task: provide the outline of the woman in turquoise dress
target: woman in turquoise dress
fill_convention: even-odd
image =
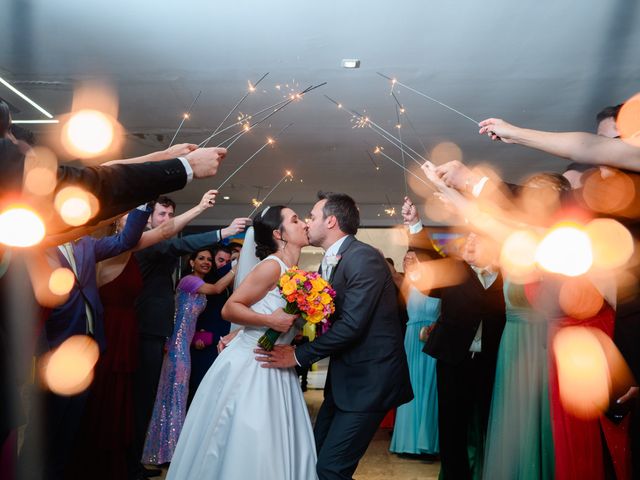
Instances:
[[[408,320],[404,344],[408,362],[411,382],[414,393],[414,400],[397,408],[394,430],[389,450],[394,453],[419,455],[424,454],[433,455],[439,453],[436,372],[436,359],[422,352],[424,344],[420,339],[420,330],[435,323],[440,312],[440,299],[434,298],[424,295],[411,285],[412,266],[417,262],[416,253],[410,250],[405,256],[403,263],[405,274],[405,282],[408,282],[408,293],[407,304]]]
[[[550,410],[547,339],[548,323],[543,315],[533,309],[538,284],[517,285],[505,280],[504,285],[506,312],[506,323],[499,348],[495,380],[485,450],[483,479],[541,480],[554,478],[554,448]]]

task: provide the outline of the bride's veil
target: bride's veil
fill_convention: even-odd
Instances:
[[[237,289],[247,276],[260,261],[255,253],[256,247],[254,228],[252,226],[247,229],[238,261],[238,266],[234,281],[234,290]],[[231,323],[231,331],[241,328],[241,326],[233,323]],[[262,212],[264,214],[269,207],[268,207]]]
[[[255,254],[256,247],[254,230],[253,225],[247,229],[238,262],[238,265],[234,281],[234,290],[238,288],[238,287],[246,277],[260,261]]]

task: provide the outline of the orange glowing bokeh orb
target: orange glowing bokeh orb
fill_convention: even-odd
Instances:
[[[51,274],[49,281],[49,288],[54,295],[65,295],[71,291],[75,282],[75,277],[72,271],[67,268],[62,267],[54,270]]]
[[[527,277],[535,271],[536,267],[536,252],[539,240],[536,235],[529,231],[523,230],[518,230],[509,235],[503,244],[500,254],[500,264],[503,269],[511,280],[518,283],[527,281]]]
[[[593,256],[591,242],[588,236],[579,224],[564,223],[556,226],[548,232],[539,244],[535,255],[536,261],[544,270],[568,276],[576,276],[584,274],[591,268],[593,261]]]
[[[634,243],[632,235],[627,228],[615,220],[603,218],[594,220],[589,223],[586,228],[586,232],[591,241],[593,252],[593,263],[595,267],[602,269],[616,269],[624,266],[630,259],[634,251]]]
[[[57,192],[54,203],[56,209],[64,221],[71,226],[79,226],[84,224],[96,214],[99,208],[98,202],[95,196],[78,187],[67,187]]]
[[[9,208],[0,214],[0,242],[11,247],[30,247],[36,245],[44,238],[45,232],[45,227],[41,218],[32,210],[24,206],[14,206]]]
[[[627,142],[635,146],[640,147],[640,94],[637,94],[624,103],[619,112],[616,121],[616,125],[622,139]]]
[[[44,360],[42,372],[43,379],[50,390],[60,395],[73,395],[84,391],[90,384],[93,378],[93,369],[98,359],[99,349],[96,342],[88,336],[82,335],[77,335],[69,338]]]
[[[558,376],[560,398],[565,409],[580,418],[597,418],[608,406],[611,383],[607,358],[598,337],[598,332],[594,329],[582,327],[566,327],[559,330],[553,339],[553,348],[555,353]]]
[[[64,125],[62,131],[62,141],[64,146],[71,153],[82,158],[97,156],[109,149],[114,140],[115,134],[115,123],[110,117],[99,111],[90,109],[83,109],[72,114],[68,121]]]

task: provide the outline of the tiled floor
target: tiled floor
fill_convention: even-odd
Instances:
[[[391,436],[390,429],[379,429],[370,445],[355,474],[355,480],[437,480],[439,471],[439,462],[429,463],[419,460],[401,458],[389,452],[388,448]],[[305,393],[305,397],[312,421],[314,421],[317,412],[322,400],[322,390],[310,390]],[[162,477],[156,477],[164,479],[164,473]]]

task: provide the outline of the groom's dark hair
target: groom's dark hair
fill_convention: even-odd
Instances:
[[[360,222],[359,211],[354,200],[349,196],[342,193],[326,192],[320,191],[318,194],[318,200],[327,200],[323,208],[323,212],[324,218],[332,215],[336,217],[340,230],[347,234],[356,235]]]

